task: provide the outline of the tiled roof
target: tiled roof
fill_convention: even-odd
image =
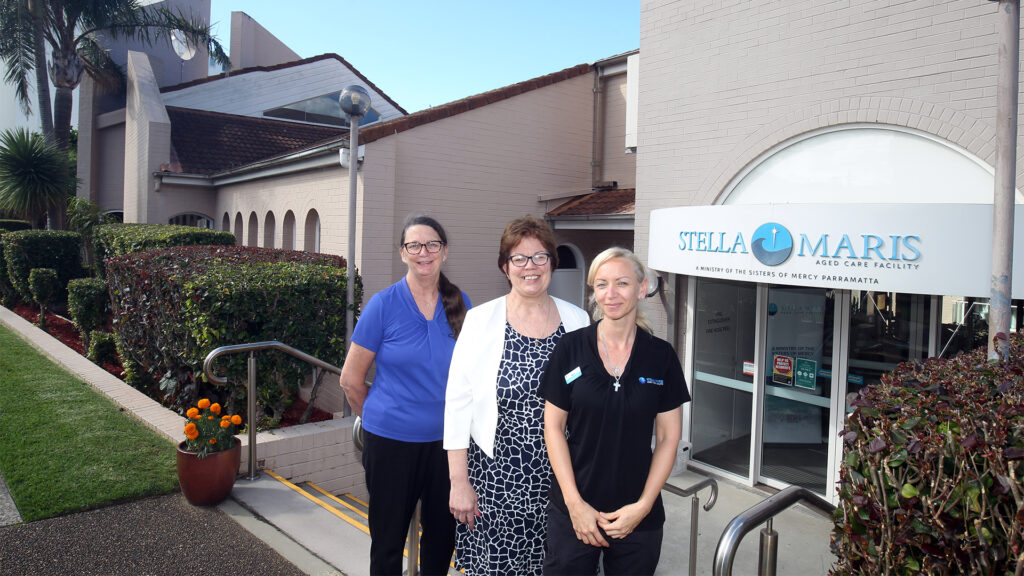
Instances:
[[[369,143],[385,136],[404,131],[459,114],[518,95],[591,72],[592,68],[591,64],[582,64],[560,71],[472,96],[446,104],[424,110],[359,130],[359,144]]]
[[[616,189],[612,190],[603,190],[577,196],[546,213],[550,217],[586,216],[603,215],[631,215],[635,213],[635,189]]]
[[[407,114],[406,110],[399,105],[343,58],[337,54],[327,53],[318,56],[271,66],[260,66],[241,69],[206,77],[172,86],[168,86],[161,89],[161,94],[215,81],[228,77],[233,77],[248,73],[274,71],[304,65],[322,60],[333,59],[339,61],[356,75],[367,86],[379,94],[403,114]]]
[[[172,156],[170,165],[161,166],[161,170],[180,173],[210,175],[295,151],[323,141],[337,140],[340,136],[347,133],[346,129],[337,128],[174,107],[166,107],[171,124]]]

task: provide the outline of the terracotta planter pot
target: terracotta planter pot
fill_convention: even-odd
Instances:
[[[206,458],[199,459],[195,453],[187,450],[185,441],[177,446],[177,471],[181,490],[190,504],[198,506],[212,506],[224,501],[230,493],[237,476],[240,464],[241,444],[236,437],[231,448],[209,454]]]

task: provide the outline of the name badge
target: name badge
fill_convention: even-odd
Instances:
[[[568,384],[579,378],[582,374],[581,368],[578,366],[571,371],[565,374],[564,377],[566,384]]]

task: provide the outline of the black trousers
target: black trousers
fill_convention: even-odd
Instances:
[[[610,546],[606,548],[592,546],[584,543],[576,537],[569,514],[549,504],[548,509],[548,527],[546,553],[543,572],[544,576],[594,576],[603,557],[604,575],[609,576],[630,576],[653,575],[659,562],[664,529],[635,531],[622,540],[605,537]]]
[[[370,572],[371,576],[401,576],[405,541],[417,501],[421,501],[420,522],[422,529],[420,544],[420,572],[426,576],[447,575],[454,548],[456,522],[448,507],[450,488],[447,460],[441,441],[422,443],[404,442],[372,434],[364,429],[364,447],[362,458],[369,497],[368,521],[371,539]]]

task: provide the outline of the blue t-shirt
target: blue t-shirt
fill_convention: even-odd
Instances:
[[[362,427],[373,434],[405,442],[429,442],[442,440],[446,383],[455,342],[439,295],[432,319],[428,321],[421,313],[411,293],[405,277],[371,297],[354,328],[351,341],[375,353],[376,375],[363,407]],[[464,292],[463,298],[468,310],[471,303]]]

